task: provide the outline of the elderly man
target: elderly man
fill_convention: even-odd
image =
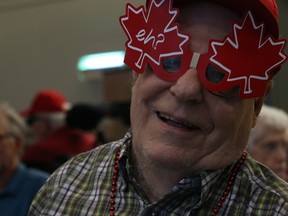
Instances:
[[[163,215],[288,215],[288,185],[271,172],[250,158],[245,151],[251,128],[255,125],[265,97],[271,87],[271,79],[287,58],[283,51],[285,40],[278,39],[277,11],[275,2],[271,0],[235,0],[231,1],[217,0],[149,0],[146,6],[137,7],[127,4],[127,13],[119,19],[128,38],[125,63],[133,69],[133,81],[131,107],[131,129],[123,139],[100,147],[88,153],[73,159],[56,172],[38,194],[33,202],[29,215]]]
[[[26,131],[25,124],[23,120],[13,108],[6,104],[2,103],[0,105],[0,203],[1,215],[6,216],[27,216],[29,207],[36,193],[44,183],[48,177],[48,174],[34,169],[29,169],[21,163],[21,159],[24,148]]]
[[[280,178],[287,180],[287,158],[288,136],[288,115],[285,111],[273,106],[265,105],[261,109],[256,126],[252,130],[249,140],[247,150],[254,159],[260,162],[268,167],[277,174]]]

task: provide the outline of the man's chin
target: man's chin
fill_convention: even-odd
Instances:
[[[147,157],[152,165],[154,166],[162,169],[166,169],[172,171],[187,170],[191,170],[191,173],[193,168],[197,162],[197,158],[192,155],[188,154],[183,154],[183,152],[177,152],[177,150],[174,150],[170,148],[169,150],[165,149],[159,149],[156,151],[150,151],[146,152]]]

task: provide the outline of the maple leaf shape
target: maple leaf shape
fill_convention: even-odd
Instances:
[[[210,59],[210,61],[217,65],[229,74],[225,84],[228,86],[240,85],[242,89],[239,96],[246,98],[251,97],[255,97],[264,95],[267,81],[272,78],[269,73],[274,69],[278,67],[283,63],[284,63],[287,57],[283,52],[286,41],[284,40],[274,40],[270,37],[267,37],[265,41],[263,38],[263,24],[256,26],[250,10],[246,15],[242,27],[234,23],[234,38],[226,37],[223,43],[221,42],[212,42],[211,44],[214,54]]]
[[[124,62],[137,72],[142,74],[146,62],[153,63],[159,66],[161,61],[161,58],[171,56],[179,55],[183,54],[182,46],[189,40],[189,36],[179,33],[177,24],[174,22],[178,14],[178,10],[172,10],[172,0],[163,0],[158,3],[154,0],[151,0],[148,6],[148,11],[144,11],[144,6],[142,6],[137,9],[128,3],[126,11],[127,15],[120,17],[120,22],[125,32],[129,39],[126,43],[127,48]]]

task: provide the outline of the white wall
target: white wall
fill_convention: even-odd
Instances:
[[[120,49],[124,49],[124,35],[118,21],[119,16],[125,13],[125,0],[59,0],[10,0],[8,1],[0,0],[0,100],[8,101],[15,107],[20,110],[27,107],[36,91],[42,88],[53,88],[58,90],[65,94],[69,100],[73,102],[78,101],[89,101],[93,103],[100,103],[102,100],[102,87],[100,81],[88,83],[82,83],[77,80],[76,70],[76,64],[78,59],[81,55],[98,52],[114,50]],[[48,2],[51,4],[43,4],[43,2]]]

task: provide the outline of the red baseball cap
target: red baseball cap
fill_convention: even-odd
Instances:
[[[276,0],[206,0],[208,1],[218,3],[231,9],[242,14],[249,10],[252,11],[253,14],[258,22],[264,23],[266,27],[266,33],[271,35],[278,40],[279,36],[278,13],[278,8],[276,2]],[[193,1],[198,1],[196,0],[173,0],[173,6],[176,7],[181,7],[181,6]],[[152,0],[147,0],[145,5],[149,5],[147,4]],[[159,2],[159,0],[155,1]]]
[[[30,116],[39,113],[63,112],[65,112],[69,109],[70,103],[66,100],[65,96],[55,90],[45,89],[37,93],[34,98],[32,102],[31,107],[19,113],[23,116]]]

